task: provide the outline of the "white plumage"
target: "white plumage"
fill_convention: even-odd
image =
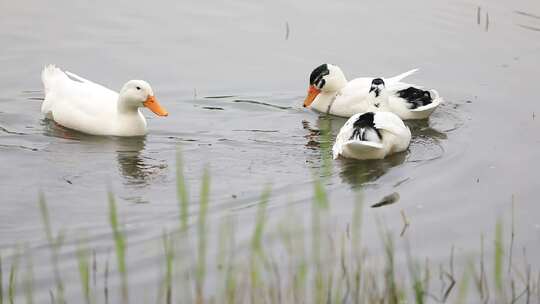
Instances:
[[[432,96],[430,103],[422,106],[413,105],[406,97],[415,97],[415,94],[407,94],[409,88],[415,92],[425,92],[418,86],[402,82],[403,79],[415,73],[418,69],[414,69],[390,78],[363,77],[354,79],[348,82],[341,69],[335,65],[323,64],[314,70],[310,77],[310,88],[303,106],[310,106],[317,111],[343,117],[350,117],[355,114],[370,111],[389,111],[395,113],[403,119],[420,119],[428,117],[443,100],[435,90],[429,91]],[[381,85],[374,85],[375,78],[383,81]]]
[[[349,118],[337,135],[333,148],[333,155],[335,160],[340,156],[347,158],[362,159],[381,159],[391,154],[404,151],[408,148],[411,138],[411,133],[409,129],[398,116],[390,112],[368,112],[356,114]]]
[[[107,88],[69,72],[64,72],[53,65],[48,65],[43,70],[41,75],[45,93],[45,99],[41,108],[42,113],[48,118],[67,128],[94,135],[137,136],[146,134],[147,130],[146,120],[140,111],[140,107],[147,107],[159,116],[164,116],[168,115],[167,111],[162,107],[155,98],[151,87],[147,82],[140,80],[131,80],[124,85],[119,94]]]

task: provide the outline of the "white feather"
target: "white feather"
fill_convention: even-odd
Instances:
[[[389,112],[374,112],[374,125],[380,132],[382,139],[376,141],[360,140],[356,138],[351,138],[354,131],[354,124],[363,113],[356,114],[349,118],[349,119],[340,130],[333,146],[333,157],[335,159],[341,156],[348,158],[363,159],[381,159],[391,154],[403,151],[407,149],[411,139],[411,134],[409,129],[397,115]]]

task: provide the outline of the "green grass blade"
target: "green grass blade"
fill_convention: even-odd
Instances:
[[[236,263],[235,246],[235,223],[234,219],[231,214],[228,218],[227,231],[226,235],[228,235],[228,242],[227,246],[229,253],[227,261],[226,271],[225,278],[225,296],[226,302],[231,304],[236,303],[236,296],[238,288],[237,281]]]
[[[24,251],[25,252],[26,268],[27,268],[24,280],[24,285],[26,301],[27,304],[33,304],[34,302],[33,292],[34,290],[34,285],[33,264],[32,257],[30,252],[27,247],[26,245]]]
[[[252,256],[251,257],[251,278],[253,286],[258,286],[258,276],[259,278],[257,263],[257,257],[264,259],[262,248],[262,240],[265,223],[266,215],[266,210],[271,191],[271,187],[267,186],[263,191],[260,202],[258,205],[255,228],[252,236],[251,243]]]
[[[189,198],[184,174],[183,159],[179,148],[177,154],[177,166],[176,170],[177,186],[177,197],[179,202],[180,214],[180,222],[182,231],[186,231],[188,227],[188,214]]]
[[[126,261],[125,259],[126,255],[126,246],[125,237],[119,226],[116,205],[115,200],[113,194],[109,190],[108,194],[109,204],[109,218],[115,244],[115,250],[117,258],[118,270],[120,274],[121,280],[122,297],[123,303],[129,303],[128,290],[127,274]]]
[[[16,289],[16,276],[17,268],[16,264],[12,264],[11,267],[9,277],[8,294],[9,302],[10,304],[14,304],[14,301]]]
[[[458,293],[456,303],[460,304],[464,303],[468,303],[467,300],[468,291],[470,274],[468,270],[469,269],[465,269],[459,284]]]
[[[210,176],[208,168],[205,168],[203,174],[201,189],[199,213],[198,226],[198,257],[197,262],[196,283],[196,287],[197,303],[202,303],[204,298],[203,290],[206,271],[206,225],[207,225],[206,221],[209,197],[210,187]]]
[[[394,243],[391,235],[387,232],[383,232],[383,236],[385,252],[386,261],[385,280],[387,295],[389,299],[389,303],[393,303],[397,304],[399,297],[399,291],[397,285],[395,274],[395,256],[394,258],[395,250]]]
[[[322,176],[327,177],[331,175],[333,162],[332,155],[332,142],[331,121],[331,117],[327,116],[320,119],[320,123],[319,127],[320,131],[320,148],[322,159]]]
[[[51,227],[49,214],[44,194],[40,191],[38,202],[48,244],[51,250],[51,259],[52,263],[57,295],[55,299],[57,303],[64,304],[64,285],[60,275],[58,257],[60,249],[63,243],[64,238],[64,234],[60,231],[55,239],[52,233],[52,227]]]
[[[83,291],[83,295],[86,303],[89,304],[91,303],[90,294],[90,275],[89,254],[89,250],[84,246],[82,241],[80,241],[77,247],[76,252],[77,259],[78,263],[79,274],[81,283],[81,290]]]
[[[495,240],[494,244],[495,250],[494,255],[495,286],[497,290],[499,297],[502,297],[503,291],[503,257],[504,253],[503,242],[503,232],[502,221],[499,219],[496,224],[495,235]]]
[[[314,182],[314,196],[312,210],[312,249],[314,268],[314,282],[315,302],[322,303],[327,297],[327,293],[323,270],[322,260],[322,246],[324,245],[321,241],[322,234],[321,219],[321,211],[329,207],[326,191],[320,179],[316,178]]]
[[[164,284],[165,283],[166,304],[172,304],[172,280],[173,276],[174,254],[174,245],[173,240],[168,233],[164,231],[162,236],[164,253],[165,259],[165,268],[166,268]]]
[[[314,184],[314,202],[316,203],[316,207],[317,207],[321,209],[325,209],[329,207],[328,199],[326,191],[322,182],[320,179],[315,179]]]
[[[15,299],[17,280],[17,274],[20,255],[19,256],[19,251],[20,250],[16,249],[15,256],[12,262],[10,269],[8,285],[8,299],[10,304],[14,304],[15,303]]]
[[[256,222],[255,229],[252,236],[251,246],[253,251],[260,253],[261,251],[262,238],[263,234],[266,216],[266,210],[271,191],[271,187],[267,186],[264,190],[261,196],[260,203],[258,204],[258,208],[256,218]]]

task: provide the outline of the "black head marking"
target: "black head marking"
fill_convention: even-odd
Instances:
[[[373,78],[372,85],[372,86],[377,85],[385,85],[384,80],[380,78],[375,78],[374,80]]]
[[[327,64],[322,64],[313,70],[310,76],[310,85],[313,85],[320,89],[324,86],[326,81],[323,78],[324,76],[329,75],[330,72]]]
[[[385,86],[384,80],[380,78],[376,78],[372,80],[371,87],[369,91],[370,92],[374,91],[375,95],[375,97],[379,97],[380,93],[380,86]]]

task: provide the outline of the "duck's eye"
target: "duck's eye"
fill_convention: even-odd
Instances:
[[[322,89],[326,83],[326,80],[322,78],[321,78],[316,82],[315,86],[319,89]]]
[[[138,86],[137,85],[136,89],[139,90],[142,88]]]

